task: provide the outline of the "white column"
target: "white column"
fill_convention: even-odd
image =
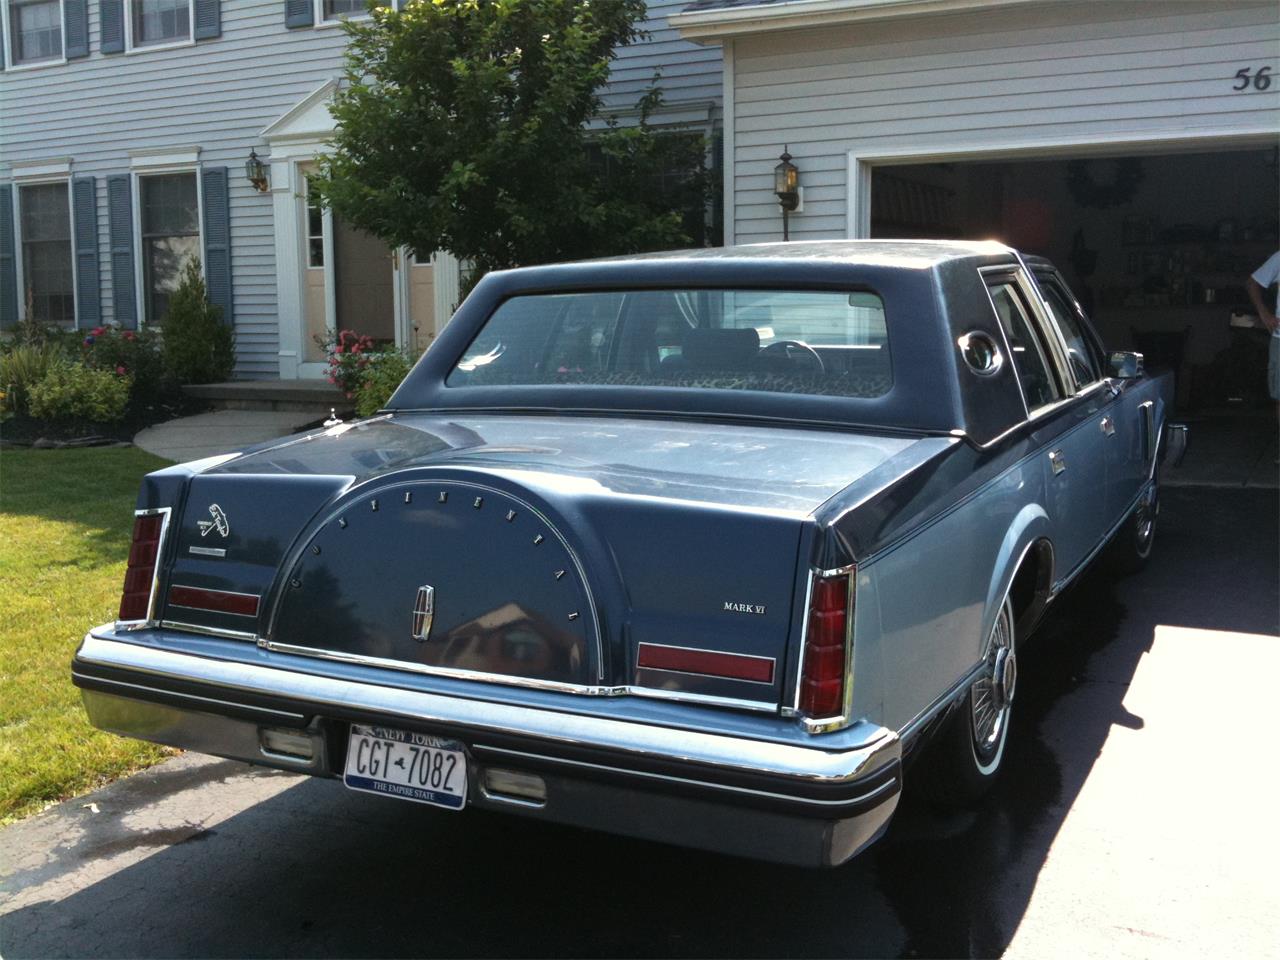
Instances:
[[[871,211],[872,165],[862,159],[853,151],[849,151],[847,161],[846,204],[846,239],[864,239],[870,237]]]
[[[288,160],[273,160],[270,165],[277,285],[277,326],[279,349],[279,375],[281,379],[295,379],[299,376],[298,366],[303,356],[303,335],[305,327],[302,271],[304,262],[296,192],[295,164]]]
[[[722,153],[723,182],[722,191],[723,223],[723,245],[728,246],[735,244],[736,218],[735,159],[736,154],[735,131],[736,125],[735,56],[733,40],[725,39],[722,45],[723,81],[722,86],[723,106]]]
[[[460,264],[457,258],[446,251],[437,251],[432,255],[434,304],[434,319],[435,333],[437,337],[451,318],[460,301]]]

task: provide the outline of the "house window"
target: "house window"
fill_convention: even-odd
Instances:
[[[191,38],[192,0],[130,0],[131,45],[135,47],[184,42]]]
[[[323,224],[323,211],[318,201],[312,195],[311,181],[308,177],[307,184],[307,226],[308,266],[314,268],[321,268],[325,266],[324,251]]]
[[[19,234],[21,238],[21,289],[24,307],[30,305],[28,319],[70,327],[75,325],[75,301],[68,186],[66,182],[58,182],[19,187]]]
[[[8,0],[10,48],[10,63],[14,66],[61,59],[63,55],[61,0]]]
[[[201,262],[200,228],[197,181],[195,172],[139,176],[139,203],[144,304],[144,318],[149,323],[158,322],[166,316],[171,296],[177,289],[188,261]]]
[[[355,19],[367,17],[369,13],[369,5],[367,0],[318,0],[319,14],[317,22],[332,22],[347,19]],[[389,0],[375,4],[380,7],[388,7],[392,5]]]

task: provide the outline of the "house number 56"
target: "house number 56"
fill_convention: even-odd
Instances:
[[[1233,85],[1232,89],[1238,92],[1245,91],[1251,86],[1258,91],[1265,91],[1272,85],[1272,66],[1268,65],[1259,68],[1256,72],[1251,74],[1251,68],[1247,67],[1238,70],[1235,75],[1237,83]]]

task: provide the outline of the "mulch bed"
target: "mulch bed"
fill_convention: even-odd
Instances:
[[[15,416],[0,424],[0,446],[51,448],[129,445],[136,434],[147,427],[179,417],[189,416],[207,411],[211,407],[207,402],[189,397],[180,392],[176,392],[162,402],[137,410],[130,410],[120,422],[106,424],[72,420],[45,420],[28,416]]]

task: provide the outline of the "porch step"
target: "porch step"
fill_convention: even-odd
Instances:
[[[236,381],[212,384],[186,385],[182,388],[189,396],[208,401],[215,409],[313,412],[319,415],[328,414],[332,407],[340,413],[350,413],[355,407],[336,386],[323,379],[298,379],[294,380],[270,380]]]

